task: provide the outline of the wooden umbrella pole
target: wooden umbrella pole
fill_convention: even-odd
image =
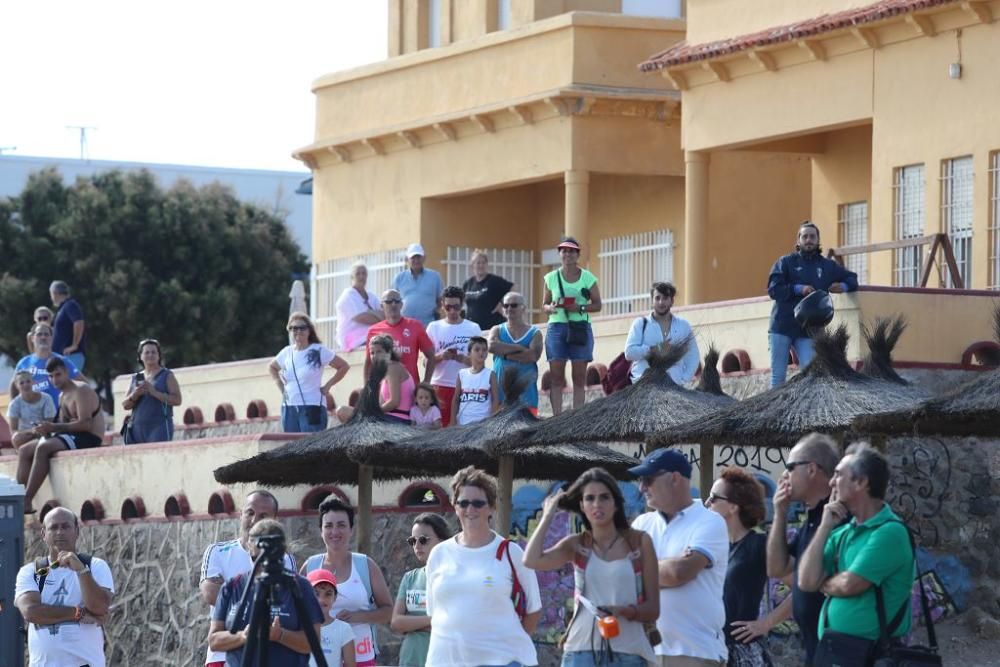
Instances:
[[[502,455],[499,460],[498,471],[498,482],[499,486],[498,493],[498,509],[495,527],[496,531],[504,538],[508,537],[511,529],[512,507],[512,492],[514,472],[514,461],[511,455]]]
[[[714,482],[714,470],[715,466],[714,461],[714,444],[700,444],[700,493],[702,500],[707,500]]]
[[[358,465],[358,517],[357,521],[358,531],[358,551],[371,556],[372,530],[372,501],[373,469],[370,465]]]

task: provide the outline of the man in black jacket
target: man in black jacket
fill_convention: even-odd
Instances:
[[[794,308],[801,299],[818,289],[834,293],[855,291],[858,287],[857,275],[838,263],[822,256],[819,228],[810,221],[804,221],[799,228],[796,252],[778,258],[770,273],[768,284],[768,294],[774,302],[770,318],[769,341],[772,374],[771,388],[785,382],[790,349],[794,346],[801,370],[807,365],[814,355],[812,341],[808,335],[797,323],[794,316]]]

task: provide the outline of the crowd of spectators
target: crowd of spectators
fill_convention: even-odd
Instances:
[[[741,468],[724,468],[704,504],[692,498],[690,461],[678,450],[657,449],[631,469],[649,510],[628,523],[620,484],[601,468],[594,468],[547,496],[537,525],[524,549],[492,528],[498,504],[497,480],[472,466],[459,470],[451,480],[451,498],[461,530],[453,535],[441,515],[417,514],[406,541],[419,566],[404,573],[394,595],[378,561],[351,550],[355,509],[334,494],[319,504],[318,518],[324,549],[298,566],[284,548],[272,553],[288,583],[270,591],[265,631],[270,665],[304,667],[311,663],[307,630],[314,632],[328,665],[372,667],[379,662],[379,632],[387,626],[402,636],[399,666],[538,665],[534,634],[542,606],[537,572],[573,566],[574,592],[565,602],[572,608],[562,646],[562,666],[770,666],[767,638],[772,627],[794,613],[801,634],[803,662],[811,665],[864,664],[886,648],[877,641],[884,631],[896,642],[911,630],[910,594],[916,562],[907,528],[884,500],[890,469],[884,456],[863,442],[853,444],[842,457],[831,438],[812,433],[793,448],[775,500],[776,519],[767,533],[760,526],[765,515],[763,486]],[[48,554],[20,568],[14,602],[28,624],[30,664],[105,664],[103,632],[116,590],[108,564],[97,555],[79,553],[80,522],[70,509],[56,507],[45,515],[42,532]],[[207,667],[236,667],[250,643],[251,601],[265,584],[267,544],[286,543],[277,498],[261,488],[246,495],[236,537],[206,547],[198,589],[209,608]],[[793,596],[762,616],[760,610],[768,575],[789,578]],[[792,498],[806,502],[811,520],[789,543],[784,515]],[[549,533],[560,510],[575,514],[583,529],[552,542]]]

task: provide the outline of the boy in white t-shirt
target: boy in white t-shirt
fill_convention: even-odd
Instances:
[[[460,287],[450,286],[444,290],[442,297],[442,306],[445,312],[445,318],[431,322],[427,327],[427,334],[434,345],[436,362],[431,380],[442,414],[442,425],[446,427],[453,421],[454,415],[451,411],[457,378],[459,371],[469,366],[468,345],[470,338],[483,335],[479,325],[462,317],[465,293]]]
[[[499,410],[499,394],[496,376],[492,370],[484,368],[489,345],[482,336],[474,336],[469,339],[468,348],[471,367],[459,371],[452,403],[452,412],[456,417],[452,423],[460,425],[469,424],[484,420]]]
[[[56,408],[52,397],[46,393],[34,390],[34,377],[30,371],[18,371],[15,375],[14,380],[19,392],[18,396],[14,398],[8,407],[7,415],[12,434],[12,443],[15,449],[24,444],[41,436],[33,430],[41,423],[54,421],[56,416]]]
[[[307,578],[312,586],[324,615],[324,621],[319,638],[323,653],[329,667],[356,667],[353,631],[349,623],[333,618],[330,613],[337,596],[336,579],[330,571],[320,568],[308,573]],[[316,667],[317,663],[314,658],[310,657],[310,667]]]

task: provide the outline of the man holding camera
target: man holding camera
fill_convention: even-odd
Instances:
[[[244,663],[243,654],[251,628],[248,628],[254,599],[257,595],[272,595],[267,607],[270,612],[267,646],[257,645],[258,651],[267,651],[269,665],[276,667],[308,667],[311,652],[305,630],[306,623],[311,623],[318,638],[324,618],[322,610],[308,580],[290,571],[288,576],[298,587],[307,618],[301,618],[292,592],[284,585],[274,587],[271,591],[262,588],[261,577],[274,559],[283,561],[285,555],[283,527],[274,519],[264,519],[255,524],[249,533],[250,556],[255,562],[262,553],[263,558],[252,571],[238,576],[224,583],[213,611],[208,640],[210,650],[226,652],[226,667],[238,667],[242,664],[258,665],[260,653],[251,657]]]
[[[30,665],[85,665],[100,667],[105,665],[103,624],[110,607],[114,589],[110,568],[104,560],[75,552],[79,535],[79,520],[72,511],[64,507],[56,507],[44,516],[42,535],[48,550],[47,558],[40,558],[23,566],[18,572],[14,596],[15,604],[28,625],[28,641]]]
[[[241,513],[239,538],[217,543],[209,546],[204,555],[200,581],[200,591],[203,599],[210,607],[215,605],[222,586],[228,581],[240,575],[250,572],[253,566],[253,559],[250,554],[250,530],[262,520],[276,518],[278,511],[278,501],[271,492],[258,488],[247,495]],[[224,667],[227,659],[225,651],[214,651],[209,647],[205,667]],[[285,568],[292,571],[296,569],[294,559],[286,552],[285,557]]]

